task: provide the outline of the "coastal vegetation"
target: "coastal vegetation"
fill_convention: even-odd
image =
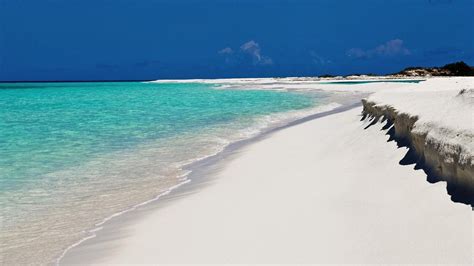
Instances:
[[[462,61],[453,63],[447,64],[441,67],[408,67],[403,70],[393,75],[397,76],[474,76],[474,67],[468,65]]]

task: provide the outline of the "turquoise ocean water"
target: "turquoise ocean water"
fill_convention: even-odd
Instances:
[[[0,243],[5,262],[32,262],[47,263],[62,253],[63,249],[88,235],[87,231],[111,215],[153,198],[186,180],[185,165],[214,154],[230,143],[253,136],[261,131],[299,116],[324,102],[324,94],[309,94],[264,90],[251,90],[223,89],[216,85],[193,83],[174,83],[109,82],[105,83],[0,83],[0,201],[2,213]]]

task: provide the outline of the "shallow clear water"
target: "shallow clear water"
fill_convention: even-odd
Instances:
[[[263,129],[298,116],[322,102],[323,95],[294,93],[263,90],[232,90],[220,89],[210,84],[111,82],[105,83],[46,83],[0,84],[0,202],[2,214],[0,243],[6,262],[49,262],[60,254],[64,248],[87,235],[86,230],[92,228],[108,216],[155,197],[183,181],[186,174],[183,166],[196,160],[219,152],[227,144],[256,134]]]

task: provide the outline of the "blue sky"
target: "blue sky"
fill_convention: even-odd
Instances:
[[[179,78],[251,77],[268,76],[301,76],[327,74],[374,73],[390,73],[410,65],[434,66],[460,60],[474,65],[474,0],[338,0],[271,0],[200,0],[108,0],[0,0],[0,80],[95,80]]]

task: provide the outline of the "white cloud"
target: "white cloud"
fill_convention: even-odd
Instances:
[[[407,55],[411,54],[410,50],[405,47],[403,40],[399,39],[393,39],[372,49],[365,50],[360,48],[352,48],[347,51],[347,56],[355,58],[369,58],[379,56],[390,56]]]
[[[233,54],[233,52],[234,52],[232,48],[228,47],[226,47],[224,48],[219,51],[218,50],[218,54],[224,55]]]
[[[253,65],[261,65],[259,66],[268,65],[272,65],[273,61],[270,57],[263,55],[261,48],[259,44],[253,40],[249,40],[251,41],[246,42],[241,45],[239,49],[234,50],[230,47],[226,47],[218,51],[217,53],[225,58],[225,62],[228,64],[246,64],[250,60]]]
[[[273,60],[269,57],[262,55],[261,50],[261,49],[258,43],[253,40],[250,40],[240,46],[240,50],[244,53],[248,54],[252,57],[254,65],[269,65],[273,64]]]
[[[384,44],[380,45],[379,46],[375,48],[375,53],[379,55],[385,55],[389,56],[398,55],[409,55],[410,51],[406,48],[405,48],[403,44],[403,40],[398,39],[394,39],[389,41]]]
[[[368,54],[369,53],[359,48],[352,48],[348,50],[346,54],[348,55],[346,56],[358,58],[367,57]]]

